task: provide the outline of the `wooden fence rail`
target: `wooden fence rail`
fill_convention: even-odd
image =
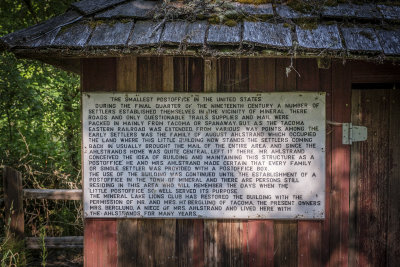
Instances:
[[[10,218],[10,230],[17,238],[24,239],[24,217],[23,199],[39,199],[62,200],[82,200],[83,194],[81,189],[74,189],[70,190],[62,189],[22,189],[22,177],[21,173],[9,167],[4,167],[3,172],[4,206],[5,204],[5,215],[6,223]],[[46,248],[83,248],[83,236],[67,236],[63,237],[45,237],[44,241]],[[40,249],[42,246],[40,237],[28,237],[24,240],[28,249]]]

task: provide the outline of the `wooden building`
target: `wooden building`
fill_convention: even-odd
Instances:
[[[73,4],[65,14],[26,29],[4,36],[0,39],[1,47],[23,58],[36,59],[81,74],[81,92],[105,91],[128,92],[258,92],[315,91],[326,92],[327,135],[326,140],[326,218],[322,220],[255,220],[149,219],[85,219],[84,236],[85,266],[398,266],[400,262],[400,134],[400,95],[399,91],[400,69],[398,62],[400,54],[400,6],[388,4],[343,4],[297,8],[284,3],[255,5],[216,1],[165,1],[85,0]],[[350,145],[342,143],[342,123],[351,123],[368,127],[368,140]]]

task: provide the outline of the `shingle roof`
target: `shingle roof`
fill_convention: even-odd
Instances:
[[[131,1],[121,0],[85,0],[71,4],[71,9],[64,14],[34,26],[0,37],[2,48],[23,55],[28,54],[62,56],[92,56],[116,53],[143,53],[147,49],[152,52],[156,46],[158,54],[167,53],[185,54],[202,53],[226,53],[227,49],[235,54],[263,54],[266,50],[270,54],[294,53],[295,50],[298,55],[304,53],[310,56],[319,56],[323,53],[333,56],[367,56],[375,55],[391,57],[395,59],[400,58],[400,7],[387,5],[366,4],[362,5],[348,4],[341,4],[334,6],[322,6],[309,11],[295,10],[286,4],[269,4],[257,5],[232,3],[226,11],[226,17],[220,19],[218,13],[210,15],[212,20],[224,20],[222,24],[212,24],[210,19],[205,16],[208,7],[204,5],[193,11],[187,10],[184,5],[171,2],[140,0]],[[173,9],[184,11],[173,16],[165,11]],[[199,15],[199,8],[203,8],[204,12]]]

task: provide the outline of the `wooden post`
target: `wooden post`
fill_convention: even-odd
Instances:
[[[6,223],[10,222],[10,229],[11,233],[15,235],[16,238],[22,239],[24,235],[24,223],[23,202],[22,181],[22,177],[21,173],[9,167],[4,167],[3,172],[3,183],[4,193],[5,211],[5,215]]]

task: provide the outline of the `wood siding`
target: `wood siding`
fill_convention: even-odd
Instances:
[[[350,146],[342,145],[341,127],[328,125],[326,140],[326,219],[318,221],[230,220],[167,219],[163,220],[145,219],[85,219],[85,266],[261,266],[347,266],[349,253],[349,228]],[[326,104],[326,117],[328,121],[343,122],[351,122],[351,84],[352,80],[350,64],[343,65],[341,61],[332,61],[329,69],[319,69],[315,59],[299,59],[292,62],[293,69],[287,74],[287,69],[291,64],[291,59],[259,59],[167,57],[128,57],[122,58],[82,59],[82,91],[159,92],[165,91],[190,92],[245,92],[298,91],[323,91],[327,93]],[[390,171],[391,177],[386,183],[399,187],[398,169]],[[398,202],[399,190],[392,190],[386,201]],[[399,231],[399,227],[395,220],[385,221],[392,231]],[[388,237],[392,245],[398,242],[398,233]],[[399,218],[398,208],[387,210],[395,218]],[[393,104],[387,107],[398,111],[398,105]],[[390,140],[394,144],[400,143],[396,137]],[[398,160],[398,152],[392,156]]]

